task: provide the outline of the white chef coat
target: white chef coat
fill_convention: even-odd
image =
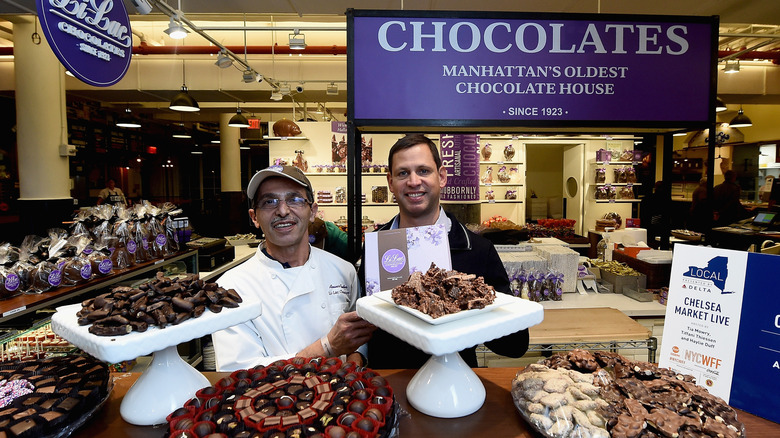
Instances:
[[[262,315],[255,319],[212,334],[218,372],[252,368],[258,365],[267,365],[281,359],[288,359],[329,332],[341,314],[355,309],[355,303],[360,295],[359,282],[354,267],[342,259],[315,247],[310,247],[310,255],[305,265],[285,269],[280,263],[264,254],[261,246],[252,258],[227,272],[216,281],[222,288],[234,288],[245,302],[262,302]]]

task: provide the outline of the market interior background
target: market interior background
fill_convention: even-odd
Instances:
[[[141,16],[130,0],[125,0],[133,30],[133,56],[127,76],[114,86],[98,89],[66,75],[68,143],[76,145],[79,153],[70,158],[70,185],[75,208],[94,204],[98,193],[112,177],[132,200],[168,201],[181,205],[196,227],[216,235],[250,231],[248,219],[225,221],[220,172],[219,118],[235,114],[238,107],[257,126],[240,131],[242,188],[253,172],[268,165],[268,122],[286,118],[298,121],[346,121],[346,12],[347,8],[401,10],[472,10],[497,11],[720,16],[717,93],[729,109],[716,115],[718,122],[727,123],[742,109],[753,121],[753,127],[743,128],[717,149],[715,185],[723,180],[721,169],[735,168],[745,197],[754,200],[766,174],[778,174],[775,140],[780,139],[780,71],[776,62],[780,56],[780,2],[773,0],[667,0],[650,2],[618,0],[485,0],[478,3],[463,1],[327,1],[277,0],[263,2],[196,0],[151,0],[152,12]],[[20,191],[16,144],[16,111],[25,102],[15,102],[14,48],[22,40],[29,41],[40,28],[34,17],[34,0],[0,0],[0,127],[0,219],[3,241],[32,231],[19,221],[18,202]],[[674,178],[682,182],[674,196],[683,202],[704,172],[701,167],[707,160],[706,135],[694,132],[674,137]],[[656,166],[655,178],[660,180],[662,156],[657,153],[667,129],[639,131],[641,147],[651,152]],[[197,113],[180,113],[167,108],[184,83],[201,108]],[[172,18],[182,22],[190,32],[185,39],[173,39],[166,33]],[[142,128],[117,128],[114,123],[128,108]],[[296,51],[289,46],[290,37],[305,38],[306,49]],[[190,139],[172,139],[171,132],[182,128],[192,134]],[[518,127],[516,134],[557,135],[561,132],[536,132]],[[739,74],[726,74],[725,66],[738,63]],[[589,131],[581,134],[608,135],[610,130]],[[671,79],[686,72],[670,72]]]

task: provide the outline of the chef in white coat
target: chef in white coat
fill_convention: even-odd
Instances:
[[[265,240],[252,258],[226,272],[217,282],[222,287],[235,289],[246,302],[262,302],[262,315],[252,320],[212,334],[218,371],[229,371],[254,367],[293,357],[336,356],[365,365],[365,345],[375,327],[355,314],[355,303],[360,295],[359,282],[354,267],[348,262],[309,244],[308,225],[314,220],[317,209],[311,184],[306,176],[297,168],[290,166],[271,166],[255,174],[248,185],[247,194],[252,203],[249,213],[252,223],[263,231]]]

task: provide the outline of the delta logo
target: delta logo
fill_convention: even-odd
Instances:
[[[689,278],[695,280],[700,280],[711,283],[715,288],[719,289],[721,294],[731,294],[735,292],[731,291],[725,291],[725,285],[728,274],[728,258],[724,256],[717,256],[709,260],[706,267],[694,266],[689,266],[686,272],[683,273],[683,277]],[[691,290],[710,291],[710,288],[690,284],[688,285],[683,285],[683,288]]]

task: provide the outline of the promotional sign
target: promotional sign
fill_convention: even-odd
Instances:
[[[365,289],[367,295],[390,289],[405,282],[411,273],[417,271],[426,272],[434,262],[438,268],[451,270],[451,262],[447,232],[444,225],[436,225],[388,230],[365,234]]]
[[[780,405],[780,298],[775,275],[769,274],[780,270],[780,256],[677,244],[675,245],[663,338],[658,364],[695,377],[697,383],[732,406],[777,422],[780,417],[776,407]]]
[[[442,166],[447,170],[447,185],[441,190],[440,197],[441,201],[454,201],[458,202],[479,201],[479,172],[480,168],[479,155],[479,135],[455,135],[441,134],[439,143]]]
[[[430,120],[432,125],[445,126],[462,124],[456,121],[490,121],[497,125],[520,121],[549,126],[602,126],[607,120],[612,127],[621,123],[681,125],[708,122],[714,117],[710,110],[715,88],[716,45],[718,24],[716,17],[697,17],[558,14],[534,14],[398,11],[351,11],[348,15],[348,65],[353,81],[354,119],[367,123],[400,125],[413,120]]]
[[[90,85],[101,87],[111,86],[123,78],[129,67],[132,47],[132,34],[128,15],[123,2],[119,0],[35,0],[43,31],[52,50],[65,68],[77,78]]]

